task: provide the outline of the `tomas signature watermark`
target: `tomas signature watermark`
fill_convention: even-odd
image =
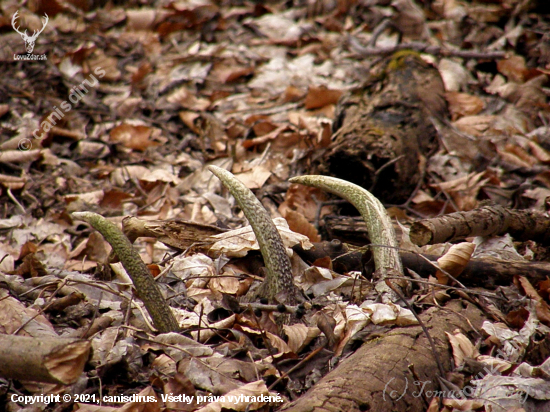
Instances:
[[[384,401],[398,401],[406,395],[416,398],[421,397],[430,399],[435,397],[445,399],[458,399],[463,400],[475,398],[482,399],[487,395],[489,400],[491,396],[491,390],[494,385],[498,385],[503,389],[499,392],[501,397],[504,392],[508,398],[512,397],[518,400],[520,404],[525,403],[530,393],[529,389],[524,386],[517,386],[513,381],[514,377],[510,377],[502,376],[500,367],[503,365],[496,359],[505,360],[511,357],[501,349],[497,349],[494,359],[489,359],[484,362],[486,365],[482,371],[471,377],[470,384],[463,387],[449,390],[433,390],[430,388],[437,387],[429,380],[424,381],[418,380],[414,380],[411,384],[406,376],[404,384],[398,384],[399,390],[393,388],[391,384],[397,378],[391,378],[384,387],[383,394]],[[519,351],[514,342],[508,342],[510,352],[513,348]]]
[[[423,397],[429,399],[435,398],[448,399],[459,399],[464,400],[473,398],[477,393],[483,393],[483,384],[478,384],[474,387],[468,385],[461,389],[453,390],[431,390],[426,387],[433,382],[429,380],[423,381],[417,380],[413,381],[411,387],[408,378],[405,376],[405,386],[400,391],[391,389],[390,384],[395,378],[390,379],[384,387],[383,396],[384,401],[398,401],[408,393],[415,398]],[[517,389],[515,390],[509,388],[507,391],[507,397],[517,397],[521,404],[525,403],[530,392]]]

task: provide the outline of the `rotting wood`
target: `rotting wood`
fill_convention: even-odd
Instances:
[[[437,69],[422,60],[417,52],[406,50],[397,53],[373,68],[370,76],[362,86],[342,96],[337,106],[332,141],[318,161],[316,174],[331,175],[356,184],[369,190],[377,197],[387,202],[398,203],[407,199],[415,188],[422,174],[422,157],[437,147],[437,132],[430,117],[445,118],[447,114],[444,85]]]
[[[90,342],[83,340],[46,337],[34,337],[0,334],[0,376],[4,378],[9,379],[68,385],[76,382],[82,373],[87,360],[91,346]]]
[[[413,383],[421,380],[424,392],[437,390],[438,368],[426,335],[422,331],[420,325],[393,329],[384,335],[365,342],[354,354],[342,361],[338,367],[325,376],[310,390],[295,401],[282,407],[281,412],[328,412],[341,411],[358,412],[362,411],[393,412],[418,411],[426,409],[425,397],[419,394],[420,386]],[[473,332],[472,325],[478,329],[484,320],[480,310],[473,305],[455,300],[448,302],[444,308],[434,307],[419,315],[436,343],[437,351],[445,369],[450,372],[452,359],[451,352],[445,333],[451,333],[458,329],[465,334]],[[411,372],[411,367],[415,368],[415,377]]]
[[[132,244],[138,237],[152,237],[172,248],[183,251],[190,249],[194,249],[203,252],[207,251],[213,242],[210,237],[224,232],[227,230],[215,226],[197,223],[178,219],[164,220],[146,220],[131,216],[123,218],[123,231]]]

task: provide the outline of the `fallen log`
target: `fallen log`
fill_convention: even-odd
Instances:
[[[438,389],[439,368],[436,362],[431,345],[420,326],[394,328],[384,335],[367,341],[354,353],[339,364],[337,368],[326,375],[310,390],[295,401],[283,407],[280,412],[328,412],[341,411],[358,412],[362,411],[397,412],[426,410],[434,391]],[[471,304],[455,300],[450,302],[443,308],[434,307],[419,315],[433,339],[443,368],[447,373],[452,369],[452,354],[445,333],[451,333],[458,329],[465,334],[472,333],[472,325],[477,329],[484,320],[481,311]]]
[[[88,357],[91,345],[88,341],[74,339],[43,337],[37,338],[24,336],[0,334],[0,377],[10,379],[67,385],[74,383],[80,376]]]

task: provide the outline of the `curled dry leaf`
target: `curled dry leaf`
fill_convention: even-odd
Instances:
[[[440,268],[451,275],[456,278],[460,275],[468,263],[475,249],[475,244],[468,242],[464,242],[452,246],[446,254],[437,260]],[[449,281],[449,277],[440,270],[437,270],[436,276],[440,284],[446,285]]]
[[[299,184],[291,184],[287,192],[285,200],[279,207],[279,211],[284,218],[289,210],[293,210],[298,212],[305,216],[309,221],[313,221],[316,217],[318,206],[316,201],[321,202],[327,199],[327,194],[320,189],[312,187],[305,187]],[[320,217],[330,213],[330,209],[325,205],[321,210]]]
[[[308,237],[311,242],[320,242],[321,238],[315,226],[310,223],[301,213],[289,209],[288,208],[283,216],[287,221],[290,229],[295,232],[299,233]]]
[[[392,303],[383,304],[381,303],[377,303],[373,304],[362,304],[361,309],[370,315],[370,318],[373,323],[378,325],[383,324],[395,324],[399,326],[406,326],[418,324],[418,321],[409,309],[398,306]]]
[[[216,256],[220,254],[224,254],[229,257],[242,257],[246,255],[249,250],[259,250],[259,246],[250,225],[242,228],[226,232],[212,237],[216,241],[209,250],[209,254]],[[276,218],[272,220],[281,235],[283,242],[286,247],[291,247],[295,245],[300,244],[304,249],[308,250],[314,247],[306,236],[296,233],[290,230],[288,224],[284,218]]]
[[[254,166],[253,168],[245,172],[234,175],[248,188],[251,189],[258,189],[262,187],[269,178],[271,176],[271,172],[262,166]]]
[[[293,325],[283,325],[283,329],[288,338],[288,346],[294,353],[298,354],[305,347],[315,338],[320,334],[320,329],[312,327],[308,327],[303,324],[295,324]]]
[[[455,366],[457,368],[463,365],[465,358],[470,358],[474,359],[480,354],[475,347],[471,342],[464,334],[458,332],[453,335],[449,333],[445,333],[452,347]]]
[[[485,105],[483,101],[479,97],[469,94],[465,93],[451,92],[447,92],[445,96],[449,105],[449,109],[451,113],[453,121],[464,116],[469,115],[476,115],[484,109]]]
[[[503,74],[511,81],[518,83],[522,83],[525,81],[525,77],[527,73],[527,69],[524,56],[514,55],[509,57],[498,61],[497,62],[497,69]]]
[[[119,143],[128,148],[143,151],[149,147],[158,145],[160,143],[150,140],[153,130],[153,129],[147,126],[135,126],[125,123],[124,123],[111,130],[110,135],[112,142]]]
[[[453,60],[449,59],[441,59],[438,68],[445,85],[445,89],[449,92],[457,92],[464,87],[468,85],[468,83],[474,81],[471,75],[464,66]]]
[[[23,188],[27,181],[27,178],[23,177],[10,176],[8,175],[0,174],[0,185],[1,185],[9,189],[15,190]]]
[[[305,105],[306,109],[315,109],[323,107],[330,104],[336,104],[343,93],[341,90],[330,90],[323,86],[317,87],[313,86],[309,88],[308,93],[305,99]]]
[[[477,115],[473,116],[466,116],[461,118],[452,124],[458,129],[463,132],[476,137],[482,136],[489,128],[495,120],[497,116],[485,115]]]
[[[19,150],[7,150],[0,153],[0,163],[22,163],[35,161],[39,159],[41,155],[41,150],[38,149],[34,150],[25,151]]]

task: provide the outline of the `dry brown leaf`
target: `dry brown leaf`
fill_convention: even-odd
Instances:
[[[316,328],[307,327],[306,325],[302,324],[295,324],[293,325],[283,325],[283,329],[285,333],[288,338],[288,345],[292,352],[298,354],[306,346],[311,342],[313,338],[319,335],[319,330]]]
[[[477,203],[478,203],[476,199],[478,193],[482,186],[490,180],[486,172],[477,173],[473,172],[465,176],[446,182],[432,184],[433,187],[438,188],[451,196],[461,211],[462,210],[470,210],[476,207]]]
[[[253,66],[241,66],[237,65],[231,66],[223,65],[218,68],[211,71],[216,76],[221,83],[229,83],[239,79],[243,77],[249,76],[253,74],[255,70]]]
[[[246,255],[249,250],[260,250],[255,236],[250,225],[242,228],[233,230],[217,235],[212,236],[216,241],[209,250],[209,254],[215,255],[224,254],[231,257],[242,257]],[[303,248],[308,249],[313,247],[306,236],[294,232],[289,229],[287,221],[283,218],[275,218],[273,221],[281,235],[283,242],[286,247],[291,247],[300,244]]]
[[[0,163],[22,163],[35,161],[40,158],[42,150],[36,149],[34,150],[30,150],[26,151],[20,150],[8,150],[0,152]]]
[[[258,189],[264,186],[265,182],[268,180],[272,173],[263,166],[254,166],[253,168],[245,172],[239,173],[235,175],[243,184],[250,189]]]
[[[252,139],[248,139],[242,142],[242,146],[246,149],[265,143],[269,142],[270,140],[274,140],[278,138],[280,134],[287,130],[291,130],[288,125],[281,125],[271,132],[264,135]]]
[[[507,77],[509,81],[512,81],[518,83],[524,83],[527,70],[524,56],[512,55],[507,58],[503,59],[497,61],[497,67],[498,71]]]
[[[306,115],[302,112],[290,112],[288,115],[289,120],[292,124],[296,125],[302,129],[306,129],[311,135],[316,136],[314,143],[317,147],[322,148],[326,147],[331,143],[332,129],[332,120],[323,117],[318,114],[314,116],[309,115],[309,111]]]
[[[540,162],[545,163],[550,163],[550,152],[545,149],[542,147],[537,143],[533,141],[529,141],[528,145],[530,149],[533,154]]]
[[[449,111],[451,112],[452,120],[454,121],[460,118],[465,116],[476,115],[484,109],[485,105],[483,101],[479,97],[469,94],[465,93],[451,92],[446,92],[445,96],[449,104]]]
[[[473,82],[473,79],[471,75],[463,65],[453,60],[444,58],[439,62],[438,69],[444,82],[446,92],[457,92],[468,85],[468,83]]]
[[[34,308],[26,307],[20,302],[7,294],[7,291],[0,290],[0,333],[7,334],[12,334],[25,323],[25,327],[19,332],[20,335],[36,337],[56,337],[58,336],[53,327],[46,317],[38,312]]]
[[[116,169],[111,172],[110,177],[112,184],[120,187],[124,186],[127,181],[134,179],[138,180],[150,173],[149,169],[143,166],[137,165],[128,165],[124,167],[120,167]]]
[[[97,74],[101,72],[105,74],[101,77],[102,81],[115,81],[119,80],[121,76],[121,72],[117,68],[118,61],[115,57],[106,56],[102,50],[96,49],[92,55],[88,60],[87,63],[89,67],[89,72]]]
[[[308,237],[311,242],[320,242],[321,238],[319,234],[317,229],[300,213],[287,208],[282,210],[286,212],[282,215],[287,221],[291,230],[297,233],[303,234]]]
[[[287,210],[294,210],[306,217],[308,221],[312,221],[317,218],[317,202],[322,202],[327,198],[325,193],[319,189],[296,184],[291,184],[287,192],[285,200],[279,207],[279,212],[284,216],[287,212]],[[320,218],[331,211],[329,208],[325,206],[321,209]]]
[[[450,343],[453,350],[453,356],[456,369],[457,368],[463,365],[466,358],[476,359],[479,353],[468,337],[460,332],[456,332],[452,334],[445,332],[446,335]]]
[[[297,87],[293,86],[288,86],[285,91],[284,94],[284,101],[287,102],[295,102],[301,100],[306,94],[303,90]]]
[[[469,116],[463,117],[453,123],[453,125],[463,132],[471,135],[475,137],[482,136],[484,132],[488,130],[490,126],[496,118],[496,116],[484,115],[477,115],[475,116]]]
[[[511,144],[506,144],[503,149],[497,148],[497,150],[502,159],[514,165],[521,167],[530,168],[534,165],[538,163],[537,159],[529,154],[522,148],[518,146]]]
[[[180,87],[172,92],[166,99],[169,103],[177,104],[184,108],[194,111],[205,111],[211,104],[209,100],[201,97],[197,97],[197,94],[193,92],[186,87]]]
[[[253,131],[256,136],[262,136],[272,132],[282,125],[276,124],[269,120],[269,116],[258,115],[254,115],[245,119],[245,124],[251,125]]]
[[[525,292],[526,296],[532,299],[536,302],[535,306],[538,319],[546,325],[550,325],[550,307],[539,294],[529,281],[528,279],[522,276],[519,276],[518,279]]]
[[[64,197],[66,203],[68,204],[75,201],[79,201],[85,204],[94,205],[99,205],[102,200],[104,196],[104,190],[98,190],[96,191],[78,194],[69,194]]]
[[[437,262],[440,268],[455,278],[458,278],[468,263],[475,249],[475,244],[468,242],[463,242],[451,246],[447,253],[438,259]],[[446,274],[439,270],[436,271],[436,276],[440,284],[447,285],[449,282],[449,278]]]
[[[237,294],[240,288],[240,281],[236,277],[232,277],[222,276],[221,277],[215,276],[210,281],[208,286],[212,291],[219,292],[227,294]]]
[[[336,104],[343,93],[341,90],[330,90],[323,86],[317,87],[311,86],[309,89],[305,99],[305,105],[306,109],[315,109],[323,107],[332,104]]]
[[[127,20],[126,26],[127,30],[152,30],[156,24],[165,19],[170,14],[167,10],[143,7],[139,9],[132,9],[126,10],[126,14]]]
[[[111,130],[110,137],[112,142],[121,144],[126,147],[132,149],[143,151],[150,147],[159,145],[160,143],[150,140],[153,132],[153,129],[147,126],[141,126],[143,125],[134,126],[126,123],[120,124],[122,125],[117,126]]]
[[[474,20],[479,23],[495,23],[499,21],[506,12],[506,9],[500,4],[488,4],[474,3],[467,5],[467,12],[468,16]]]
[[[426,17],[423,10],[412,0],[393,0],[391,4],[396,11],[392,19],[395,26],[399,28],[403,35],[415,40],[427,38],[429,35],[428,29],[426,23]]]

